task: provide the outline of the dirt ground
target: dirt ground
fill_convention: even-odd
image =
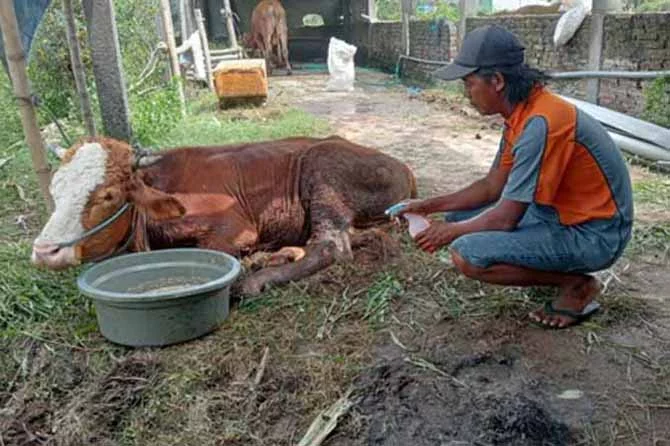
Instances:
[[[617,285],[618,291],[655,307],[654,323],[639,317],[611,326],[596,335],[593,331],[552,332],[529,327],[525,322],[506,319],[438,322],[424,334],[405,329],[404,348],[391,341],[376,346],[375,364],[355,381],[360,398],[352,412],[358,426],[354,434],[339,433],[329,445],[465,445],[504,444],[524,445],[599,444],[670,444],[670,404],[644,404],[639,398],[667,399],[668,381],[664,371],[660,388],[658,371],[668,366],[667,348],[670,336],[667,308],[670,285],[667,262],[656,253],[650,258],[622,259],[612,270],[603,274],[604,282]],[[354,141],[380,149],[408,163],[416,172],[421,196],[443,193],[464,185],[486,172],[496,153],[501,127],[500,119],[482,117],[460,99],[393,84],[387,75],[363,72],[354,92],[336,93],[324,91],[325,76],[299,76],[275,80],[272,90],[274,97],[329,120],[337,133]],[[668,220],[668,209],[651,209],[638,206],[639,221]],[[632,166],[634,180],[650,175],[644,168]],[[660,361],[654,366],[633,359],[637,354]],[[413,360],[413,356],[425,358],[433,366]],[[610,346],[602,349],[592,348],[594,344]],[[581,431],[580,441],[573,433]],[[594,423],[601,426],[591,432]]]
[[[546,290],[491,287],[459,276],[447,258],[426,255],[415,248],[402,228],[392,226],[371,232],[356,251],[354,264],[336,265],[305,280],[265,293],[258,301],[236,302],[222,328],[196,341],[160,349],[130,349],[108,344],[94,328],[85,335],[48,339],[48,333],[0,348],[0,363],[11,363],[15,370],[0,386],[0,445],[128,445],[275,446],[354,446],[617,445],[670,446],[670,280],[667,252],[650,249],[626,257],[599,276],[606,286],[601,302],[605,310],[590,321],[569,330],[551,331],[531,325],[525,315],[553,295]],[[365,145],[374,146],[408,163],[416,172],[421,197],[459,188],[486,172],[496,152],[501,121],[481,117],[454,96],[406,88],[384,74],[362,70],[353,93],[325,92],[326,75],[273,76],[267,114],[287,106],[296,106],[328,120],[335,133]],[[668,208],[642,203],[636,211],[639,223],[669,221]],[[323,443],[300,442],[314,420],[335,422]],[[651,171],[632,166],[635,181],[656,177]],[[226,112],[238,119],[250,119],[241,111]],[[341,409],[341,416],[321,412],[332,407]]]

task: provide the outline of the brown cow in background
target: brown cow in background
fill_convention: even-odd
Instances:
[[[244,42],[245,46],[251,49],[258,49],[261,53],[266,62],[268,73],[271,72],[273,63],[276,61],[276,66],[285,66],[289,75],[292,72],[288,55],[288,29],[285,10],[279,0],[261,0],[253,10],[251,20],[251,31],[249,35],[245,37]]]

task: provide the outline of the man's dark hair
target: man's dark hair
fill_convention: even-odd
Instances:
[[[496,72],[500,72],[505,81],[505,88],[504,93],[507,100],[513,105],[525,101],[530,95],[534,87],[539,84],[544,85],[550,77],[542,71],[531,67],[525,64],[508,67],[481,68],[475,73],[488,81],[493,78]]]

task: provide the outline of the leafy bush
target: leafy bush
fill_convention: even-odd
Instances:
[[[639,2],[635,8],[635,12],[655,12],[670,11],[670,0],[645,0],[640,2]]]
[[[181,107],[176,84],[176,80],[164,88],[156,89],[151,90],[144,94],[140,93],[131,95],[129,100],[131,112],[131,118],[133,126],[133,136],[136,141],[145,146],[154,145],[171,130],[172,130],[180,119]]]
[[[78,110],[75,93],[75,88],[66,36],[65,19],[60,0],[51,4],[46,12],[33,40],[28,68],[28,75],[31,82],[33,93],[39,96],[44,106],[51,110],[59,118],[67,117],[72,111]],[[77,31],[82,42],[86,41],[86,32],[83,20],[77,20]],[[43,108],[39,108],[41,124],[48,123],[49,116]],[[91,64],[90,56],[86,53],[82,55],[84,63],[90,68]],[[79,9],[76,14],[82,16],[80,2],[74,1],[72,6]]]
[[[20,140],[23,136],[19,112],[16,102],[14,101],[10,81],[4,69],[0,69],[0,144],[8,146],[15,142]]]
[[[670,77],[666,77],[657,79],[648,86],[645,91],[645,106],[643,114],[643,118],[662,126],[670,128]]]
[[[421,8],[421,1],[417,9],[417,13],[416,17],[420,20],[436,20],[445,19],[452,22],[458,22],[460,15],[458,5],[444,1],[436,1],[434,6],[432,8],[428,9]]]
[[[457,21],[459,17],[458,5],[450,3],[445,0],[419,0],[414,3],[415,9],[412,15],[419,20],[435,20],[446,19],[453,22]],[[376,0],[376,10],[378,19],[383,20],[398,21],[401,17],[401,0]]]
[[[36,34],[31,53],[28,72],[33,92],[39,96],[43,105],[38,110],[41,126],[50,123],[54,115],[59,120],[72,116],[80,118],[80,109],[74,82],[66,36],[66,25],[61,1],[54,1],[47,10]],[[125,81],[128,87],[137,83],[154,49],[159,42],[159,37],[155,19],[160,9],[159,0],[138,1],[132,0],[114,0],[114,7]],[[153,73],[145,79],[139,88],[129,93],[129,104],[133,131],[141,143],[149,143],[155,139],[155,135],[170,129],[180,119],[175,86],[169,83],[167,56],[163,55]],[[101,123],[85,19],[81,2],[73,2],[77,34],[86,71],[86,81],[99,131],[104,131]],[[6,94],[11,94],[11,90],[3,88],[1,103],[7,102]],[[14,115],[7,113],[10,118]]]
[[[399,21],[400,19],[401,11],[400,0],[376,0],[376,14],[378,19],[382,20]]]

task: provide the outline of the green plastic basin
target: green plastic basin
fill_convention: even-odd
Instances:
[[[130,254],[111,258],[94,265],[79,276],[77,283],[81,292],[93,300],[100,330],[103,336],[114,343],[130,346],[162,346],[187,341],[201,336],[217,328],[229,315],[229,287],[240,274],[240,263],[236,258],[223,252],[191,248],[185,249],[170,249]]]

